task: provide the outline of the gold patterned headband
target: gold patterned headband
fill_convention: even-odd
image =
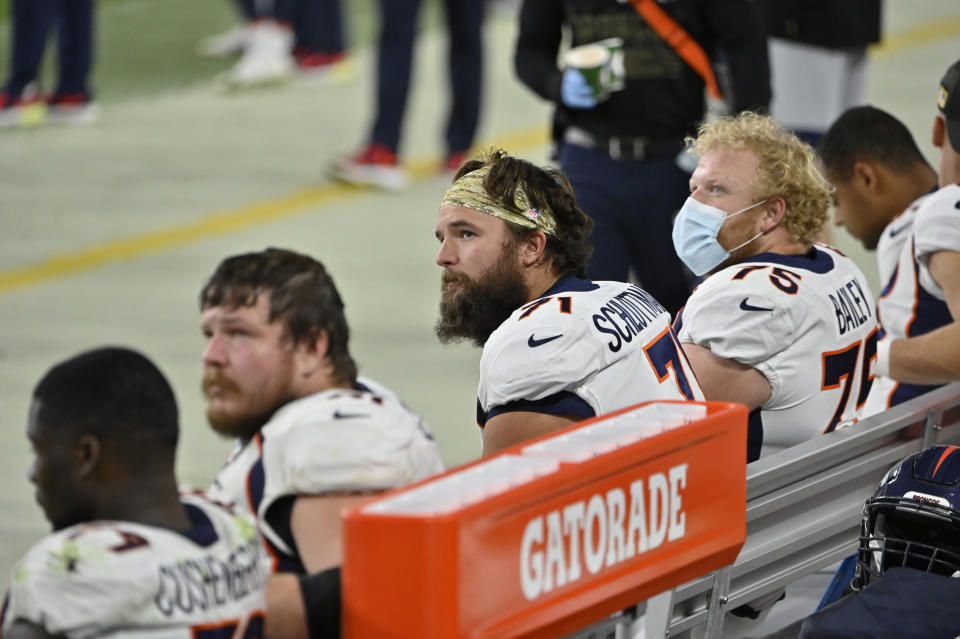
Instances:
[[[462,176],[450,186],[444,195],[441,206],[454,205],[479,211],[528,228],[536,228],[553,237],[557,237],[555,217],[549,208],[537,209],[531,206],[529,199],[522,186],[518,185],[515,190],[514,203],[521,213],[506,210],[489,196],[482,183],[490,170],[490,164]]]

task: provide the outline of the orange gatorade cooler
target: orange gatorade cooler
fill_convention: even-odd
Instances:
[[[734,562],[745,537],[746,406],[729,402],[649,402],[580,423],[381,497],[345,513],[344,563],[342,568],[344,637],[351,639],[561,637],[656,594]]]

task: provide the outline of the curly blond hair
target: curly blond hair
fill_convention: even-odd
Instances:
[[[810,146],[783,128],[771,117],[751,112],[744,112],[734,117],[721,117],[701,123],[697,138],[687,138],[687,142],[698,157],[702,157],[707,151],[718,148],[753,151],[758,161],[752,196],[758,202],[777,196],[782,197],[787,205],[783,222],[795,241],[811,245],[828,218],[833,188],[822,174],[815,152]]]

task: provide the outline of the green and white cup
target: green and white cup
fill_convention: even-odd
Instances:
[[[625,82],[624,43],[623,39],[619,37],[611,37],[595,43],[606,47],[610,53],[610,58],[608,65],[607,74],[605,78],[606,90],[610,92],[618,91],[625,88]]]
[[[609,48],[600,43],[593,43],[571,48],[562,56],[565,66],[577,69],[583,75],[593,92],[593,96],[599,100],[606,98],[609,92],[608,86],[609,66],[611,55]]]

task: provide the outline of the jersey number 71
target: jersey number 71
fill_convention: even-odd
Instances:
[[[666,382],[672,368],[677,386],[681,394],[688,400],[695,400],[694,395],[683,367],[682,356],[672,328],[668,326],[647,345],[643,349],[660,383]]]

